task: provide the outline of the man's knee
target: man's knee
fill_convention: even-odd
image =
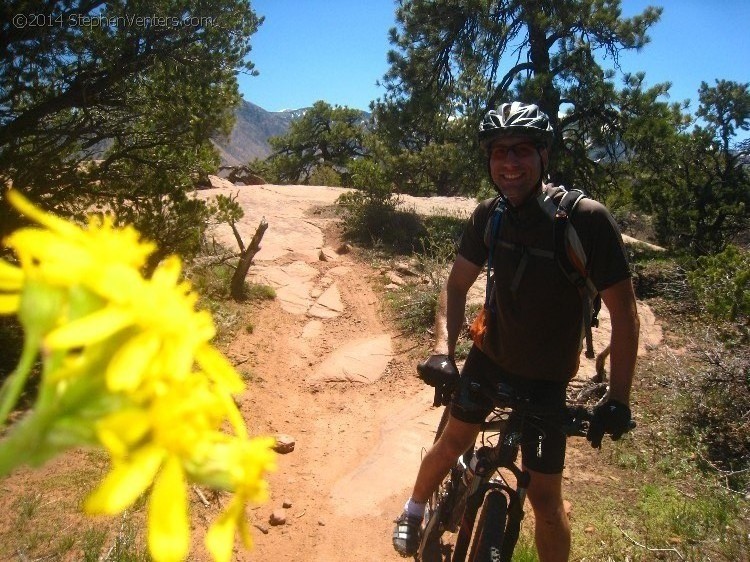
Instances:
[[[546,518],[555,518],[564,512],[562,493],[562,474],[547,474],[531,471],[531,479],[528,491],[528,498],[537,517],[542,516]]]
[[[475,424],[470,424],[451,417],[442,434],[435,445],[435,450],[442,456],[448,457],[455,459],[466,451],[470,447],[474,444],[478,432],[479,426]]]

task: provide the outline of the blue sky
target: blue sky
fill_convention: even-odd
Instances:
[[[245,99],[270,111],[306,107],[321,99],[329,103],[367,110],[370,101],[382,96],[383,90],[375,85],[387,70],[388,31],[394,24],[395,2],[390,0],[251,0],[254,10],[267,19],[252,39],[253,49],[250,56],[260,74],[256,77],[240,76],[240,89]],[[668,0],[650,2],[643,0],[623,0],[622,6],[625,17],[638,13],[647,5],[664,6],[662,18],[650,31],[651,43],[639,52],[627,53],[620,60],[625,71],[645,71],[648,85],[668,81],[672,82],[670,101],[693,100],[692,111],[697,107],[697,91],[702,79],[712,85],[716,78],[750,82],[750,0]]]

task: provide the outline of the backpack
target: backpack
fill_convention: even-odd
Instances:
[[[569,226],[569,221],[578,203],[587,196],[579,189],[566,190],[558,205],[553,218],[553,251],[522,246],[498,239],[502,218],[506,208],[506,202],[500,198],[485,228],[485,242],[489,249],[487,265],[487,282],[485,304],[470,328],[470,332],[474,341],[480,348],[485,329],[486,315],[492,305],[491,299],[493,282],[492,263],[496,243],[510,250],[522,252],[522,257],[511,285],[513,293],[519,284],[529,256],[554,259],[567,278],[576,288],[581,296],[583,322],[586,344],[586,357],[593,359],[594,355],[591,327],[598,327],[598,314],[601,307],[601,297],[591,281],[586,270],[586,257],[574,228]]]

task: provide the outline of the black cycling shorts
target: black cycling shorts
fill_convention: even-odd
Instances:
[[[526,379],[506,373],[474,345],[471,350],[462,369],[460,379],[451,401],[451,415],[461,421],[474,424],[482,423],[493,409],[491,400],[483,394],[481,388],[491,388],[492,383],[505,383],[511,385],[517,392],[529,397],[533,408],[552,413],[559,412],[565,408],[567,383],[552,381]],[[549,419],[539,419],[527,420],[523,427],[521,448],[523,465],[531,470],[547,474],[559,474],[563,471],[566,446],[566,436],[553,420],[554,416]],[[471,383],[479,383],[479,392],[476,385]]]

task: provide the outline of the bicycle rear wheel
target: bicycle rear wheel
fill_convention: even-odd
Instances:
[[[470,553],[467,562],[502,562],[501,556],[508,513],[508,506],[505,494],[498,490],[490,490],[486,495],[481,510]]]

